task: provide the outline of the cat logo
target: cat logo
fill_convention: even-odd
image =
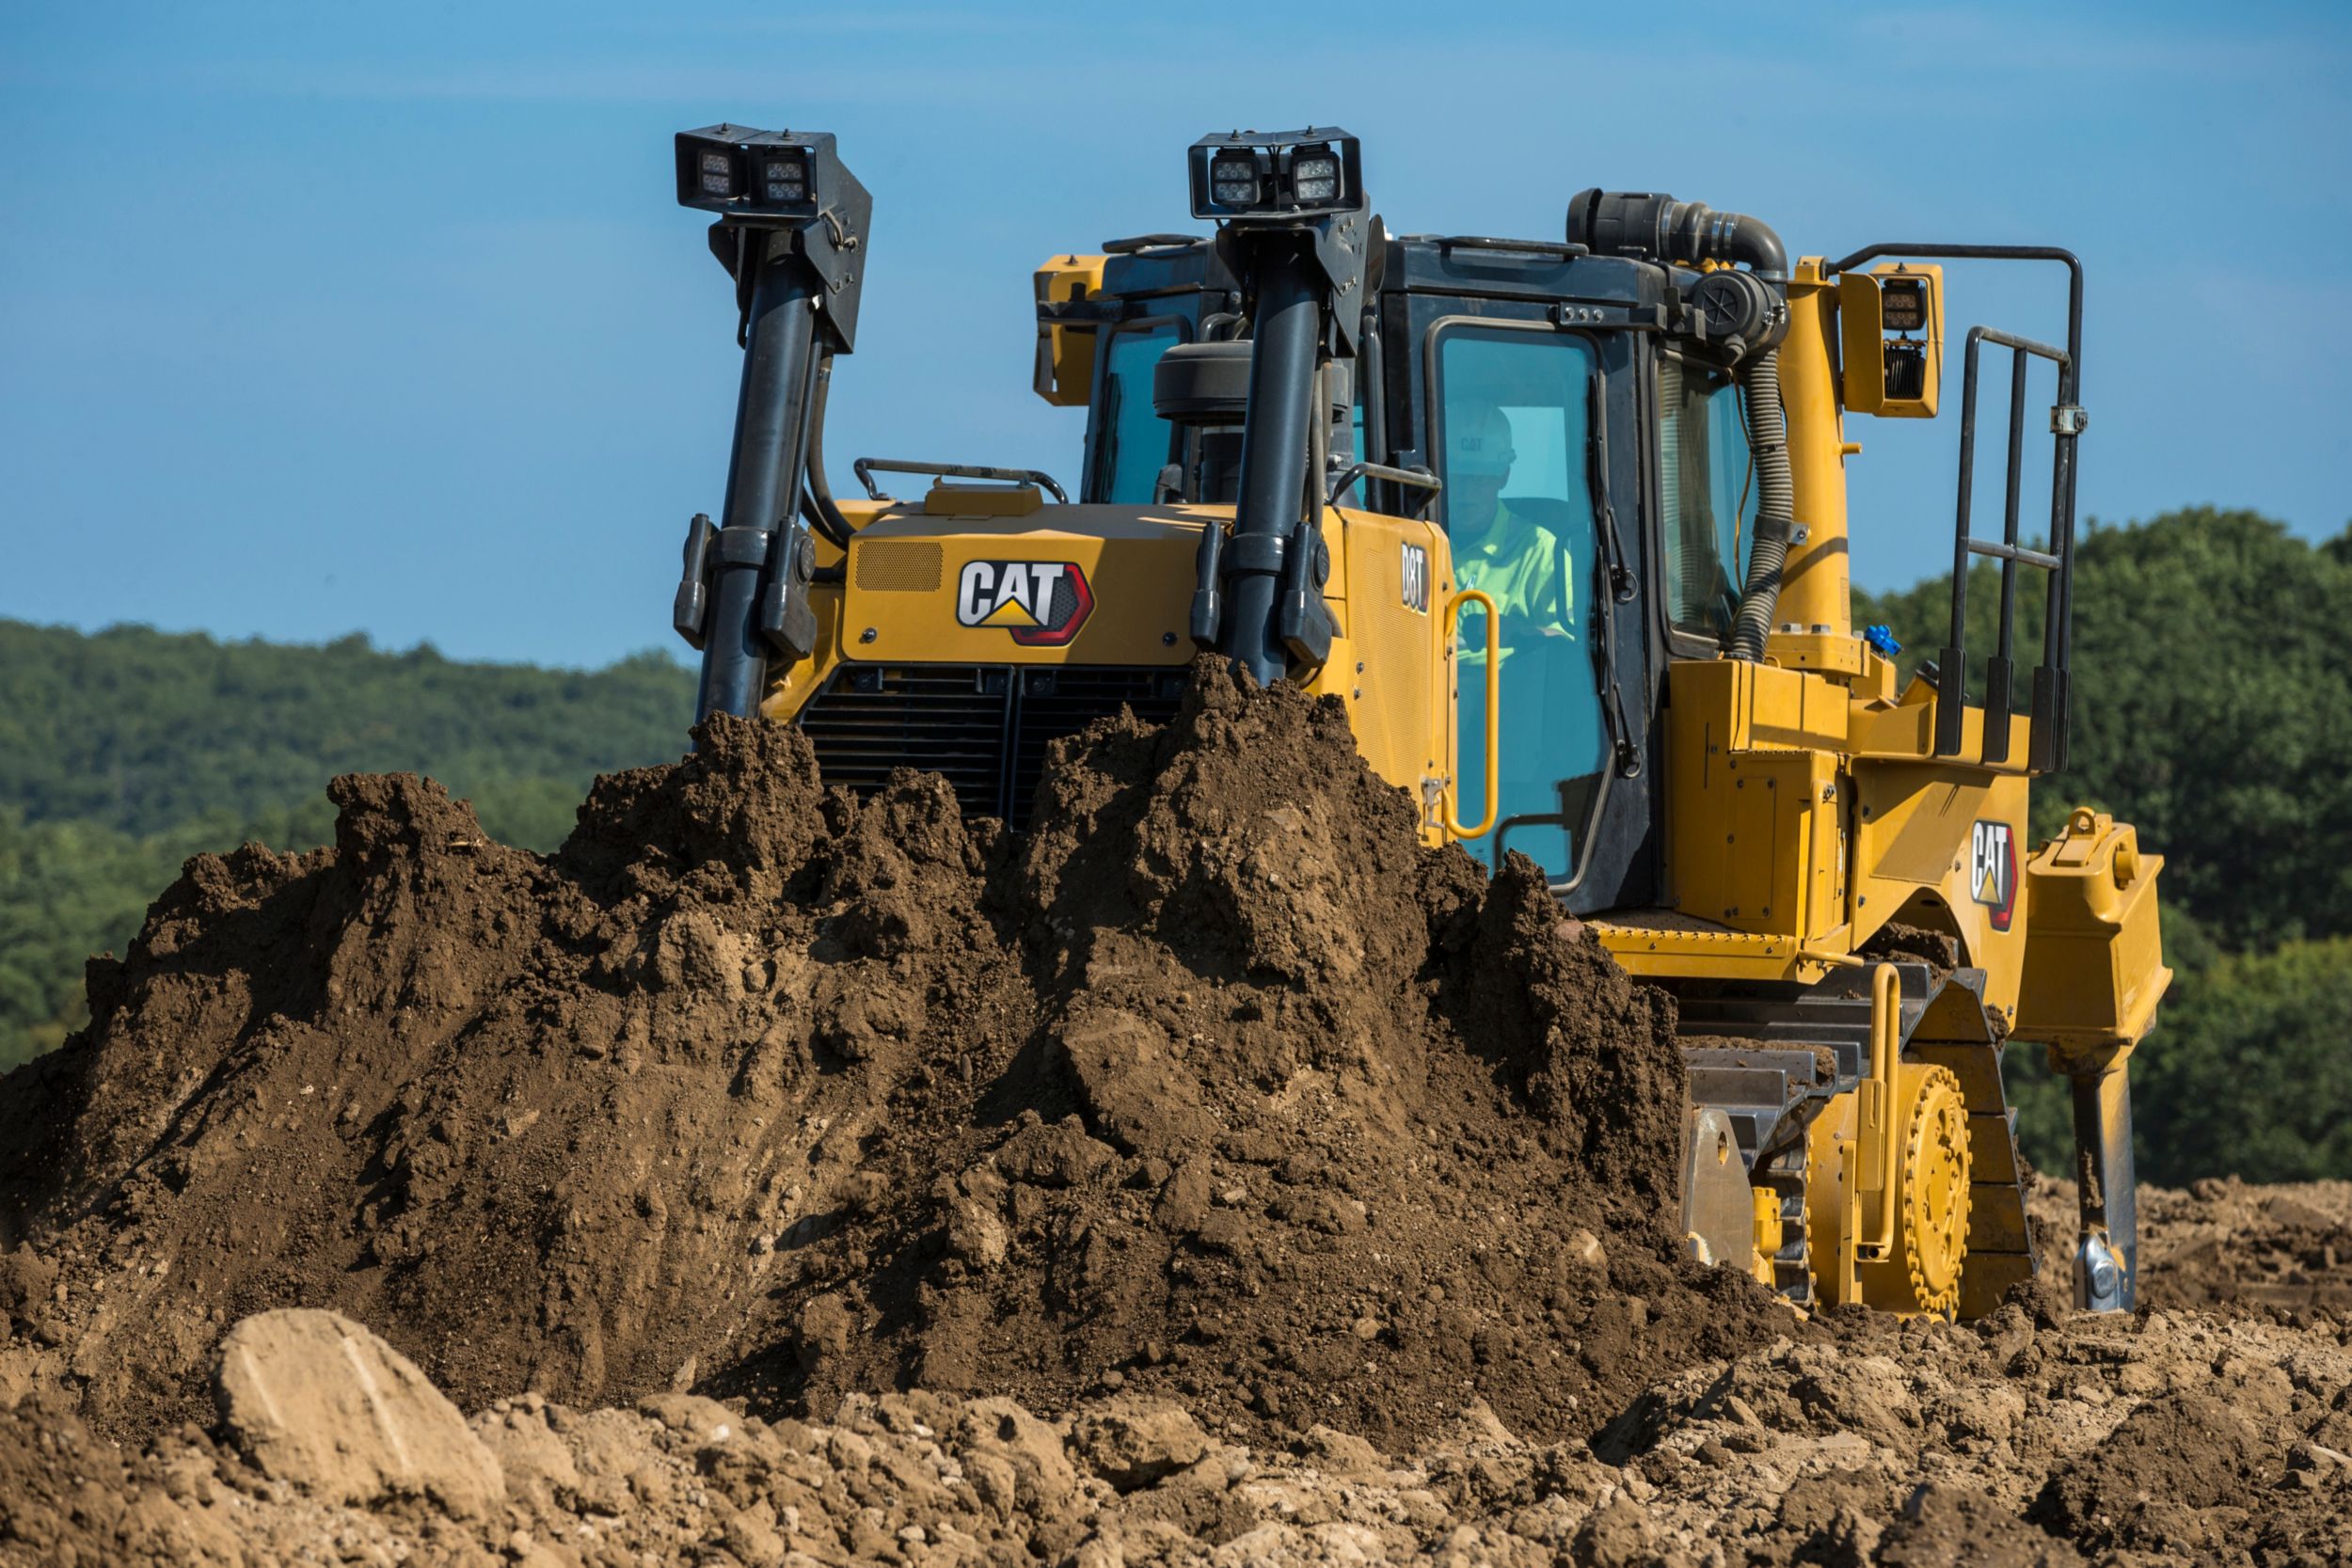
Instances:
[[[1970,896],[1990,910],[1990,923],[1995,931],[2006,931],[2010,927],[2016,886],[2016,862],[2011,826],[2004,822],[1979,820],[1972,827]]]
[[[969,627],[1002,627],[1023,646],[1066,646],[1089,616],[1095,601],[1082,569],[1075,562],[977,561],[967,562],[960,573],[956,609],[959,625]]]
[[[1402,601],[1405,607],[1424,614],[1428,612],[1430,601],[1428,553],[1424,547],[1406,542],[1402,546],[1401,578]]]

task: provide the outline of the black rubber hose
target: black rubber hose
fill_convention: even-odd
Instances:
[[[824,466],[824,434],[833,356],[828,353],[821,357],[816,371],[808,453],[805,467],[802,514],[811,526],[840,549],[848,549],[852,531],[831,491]]]
[[[1793,525],[1793,477],[1787,448],[1787,430],[1774,349],[1758,356],[1742,367],[1740,377],[1748,417],[1750,451],[1757,476],[1758,512],[1746,582],[1735,620],[1730,653],[1735,658],[1760,660],[1772,628]]]

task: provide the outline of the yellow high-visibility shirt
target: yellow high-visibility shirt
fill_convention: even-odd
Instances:
[[[1573,635],[1568,618],[1572,604],[1572,586],[1562,574],[1562,554],[1556,536],[1548,530],[1514,515],[1504,502],[1498,501],[1494,521],[1479,539],[1471,543],[1457,536],[1454,541],[1454,570],[1460,587],[1487,593],[1505,620],[1520,618]],[[1466,607],[1459,622],[1464,658],[1484,662],[1485,634],[1476,607]],[[1502,651],[1508,656],[1510,634],[1506,625]]]

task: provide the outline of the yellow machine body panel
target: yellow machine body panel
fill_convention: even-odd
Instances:
[[[2138,851],[2136,829],[2084,808],[2074,813],[2065,832],[2037,852],[2026,868],[2026,902],[2033,935],[2026,961],[2016,1021],[2019,1034],[2047,1044],[2055,1056],[2080,1060],[2126,1050],[2147,1032],[2172,972],[2162,963],[2155,883],[2164,859]]]
[[[1838,772],[1849,708],[1845,691],[1817,675],[1743,661],[1686,659],[1669,667],[1669,885],[1677,910],[1734,930],[1815,942],[1845,923]]]
[[[1855,780],[1853,929],[1857,945],[1895,922],[1957,937],[1963,964],[1984,970],[1986,1005],[2012,1022],[2028,924],[2019,888],[2026,832],[2027,784],[2021,775],[1997,775],[1927,760],[1904,763],[1856,760]]]
[[[855,530],[847,554],[819,541],[810,603],[819,626],[818,655],[781,668],[761,711],[773,720],[793,719],[844,665],[959,665],[1185,666],[1199,654],[1186,630],[1201,530],[1231,525],[1231,506],[1045,504],[1031,487],[940,483],[920,500],[843,505]],[[1416,797],[1427,841],[1443,842],[1437,794],[1453,775],[1454,662],[1439,613],[1452,578],[1445,534],[1430,522],[1335,508],[1326,515],[1332,567],[1323,591],[1340,628],[1327,660],[1302,684],[1310,694],[1337,696],[1347,707],[1361,752],[1375,774]]]
[[[1343,599],[1326,591],[1341,626],[1328,657],[1306,685],[1311,692],[1339,696],[1346,705],[1359,747],[1376,774],[1415,792],[1425,839],[1434,844],[1445,841],[1435,794],[1453,776],[1456,699],[1454,651],[1446,637],[1441,610],[1453,575],[1445,534],[1432,523],[1336,508],[1327,515],[1327,537],[1333,543],[1333,584],[1349,586]]]
[[[1080,304],[1098,294],[1104,282],[1104,256],[1068,254],[1053,258],[1035,272],[1034,284],[1040,317],[1033,372],[1033,389],[1049,404],[1058,406],[1085,406],[1091,393],[1099,328],[1092,322],[1064,322],[1053,318],[1054,307]]]
[[[1182,664],[1192,657],[1184,631],[1189,591],[1187,576],[1203,522],[1172,508],[1151,514],[1106,505],[1041,507],[1026,515],[939,515],[922,508],[886,515],[853,538],[846,584],[844,658],[855,662]],[[1054,624],[1057,595],[1070,621]]]

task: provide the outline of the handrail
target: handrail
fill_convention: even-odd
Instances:
[[[1979,325],[1967,334],[1964,355],[1950,634],[1938,663],[1934,752],[1956,757],[1963,752],[1966,678],[1965,627],[1968,569],[1972,556],[2001,561],[1996,647],[1986,664],[1984,702],[1978,761],[1990,768],[2009,762],[2014,658],[2016,570],[2021,563],[2048,571],[2057,584],[2069,575],[2072,530],[2061,525],[2059,503],[2054,499],[2051,548],[2038,551],[2021,544],[2020,495],[2027,367],[2030,357],[2050,361],[2061,378],[2060,404],[2053,410],[2054,433],[2064,411],[2071,409],[2075,433],[2084,422],[2064,390],[2074,363],[2067,350]],[[1980,352],[1987,342],[2012,351],[2002,543],[1976,540],[1971,536]],[[2027,770],[2043,771],[2063,761],[2062,687],[2067,674],[2057,625],[2045,619],[2042,668],[2037,673],[2037,693]]]
[[[1053,478],[1040,470],[870,458],[858,458],[853,464],[853,471],[872,500],[890,500],[894,499],[882,491],[870,476],[874,470],[1038,484],[1051,493],[1058,503],[1069,504],[1068,495]]]
[[[1364,461],[1355,461],[1343,470],[1329,489],[1326,500],[1326,506],[1337,507],[1343,493],[1361,479],[1371,478],[1416,487],[1430,492],[1432,497],[1442,490],[1442,482],[1426,467],[1402,467]]]
[[[1823,265],[1824,278],[1843,274],[1877,258],[2054,262],[2067,269],[2067,327],[2064,350],[1986,328],[1974,329],[1969,339],[1966,392],[1962,422],[1961,540],[1955,546],[1956,580],[1963,578],[1971,553],[1989,555],[2011,563],[2004,568],[2003,642],[2009,640],[2016,557],[1968,546],[1966,511],[1975,421],[1974,392],[1979,347],[1988,340],[2015,354],[2010,432],[2010,518],[2015,518],[2022,437],[2020,416],[2026,357],[2049,358],[2057,368],[2058,388],[2052,414],[2051,519],[2046,553],[2058,561],[2046,583],[2042,661],[2033,673],[2027,773],[2056,773],[2068,766],[2071,721],[2072,573],[2078,470],[2076,444],[2087,424],[2081,403],[2084,269],[2078,256],[2059,246],[1881,242]],[[1952,639],[1937,664],[1948,685],[1939,682],[1936,755],[1956,756],[1960,752],[1965,685],[1963,627],[1958,622],[1965,604],[1957,592]],[[2007,762],[2010,698],[2007,682],[2015,674],[2011,651],[2006,645],[1995,657],[2003,667],[1988,667],[1983,764],[1994,767]],[[2012,550],[2020,543],[2012,533],[2003,543]]]
[[[1589,246],[1580,243],[1530,241],[1481,236],[1438,236],[1435,241],[1441,250],[1457,248],[1547,256],[1563,261],[1571,261],[1590,254]]]
[[[1874,1089],[1879,1120],[1875,1186],[1879,1194],[1874,1245],[1879,1259],[1892,1258],[1896,1237],[1902,1129],[1897,1092],[1900,1023],[1899,973],[1894,963],[1881,962],[1871,972],[1872,1007],[1870,1022],[1871,1059],[1869,1087]],[[1858,1191],[1872,1186],[1867,1168],[1857,1186]],[[1858,1125],[1857,1136],[1867,1137],[1872,1129]]]
[[[1187,248],[1203,243],[1205,236],[1168,232],[1155,232],[1148,234],[1113,239],[1103,242],[1102,250],[1106,255],[1131,255],[1149,249]]]
[[[1451,650],[1457,629],[1459,609],[1466,600],[1483,605],[1486,618],[1485,747],[1485,816],[1475,827],[1466,828],[1459,821],[1455,784],[1458,774],[1458,728],[1456,734],[1457,768],[1448,781],[1443,800],[1443,828],[1457,839],[1476,839],[1492,831],[1500,815],[1499,755],[1501,644],[1499,610],[1491,596],[1476,589],[1457,590],[1446,602],[1440,628],[1447,647]]]

